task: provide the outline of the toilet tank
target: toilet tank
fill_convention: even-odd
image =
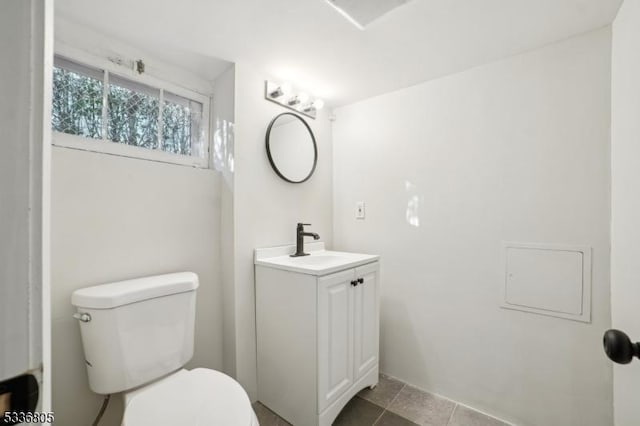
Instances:
[[[96,393],[107,394],[126,391],[145,384],[183,367],[193,357],[196,290],[198,286],[198,276],[190,272],[182,272],[123,281],[79,289],[72,293],[72,303],[76,308],[79,321],[90,388]]]

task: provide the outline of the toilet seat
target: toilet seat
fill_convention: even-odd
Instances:
[[[177,425],[194,426],[259,426],[249,399],[243,388],[229,376],[214,370],[200,368],[192,370],[181,370],[157,382],[125,395],[126,406],[122,426],[173,426]]]

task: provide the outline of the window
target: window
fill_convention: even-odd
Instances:
[[[208,163],[208,98],[181,88],[165,84],[147,76],[126,77],[103,69],[94,68],[57,56],[54,65],[52,107],[52,127],[55,132],[54,144],[74,148],[175,163],[206,167]]]

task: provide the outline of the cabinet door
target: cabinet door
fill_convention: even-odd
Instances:
[[[318,283],[318,382],[319,391],[318,413],[320,413],[352,385],[354,380],[353,361],[353,287],[351,283],[355,278],[353,269],[319,278]]]
[[[356,278],[360,281],[354,289],[354,344],[355,380],[365,374],[372,367],[378,363],[379,351],[379,276],[378,261],[355,269]]]

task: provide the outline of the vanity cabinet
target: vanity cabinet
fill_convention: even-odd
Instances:
[[[322,275],[323,271],[297,272],[256,264],[256,308],[258,400],[273,411],[294,425],[330,425],[347,402],[363,388],[376,386],[378,379],[379,345],[379,263],[376,255],[373,261]]]

